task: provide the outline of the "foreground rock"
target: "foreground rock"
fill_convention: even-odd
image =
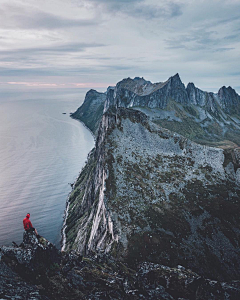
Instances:
[[[1,248],[0,273],[0,299],[41,299],[45,300],[52,299],[90,299],[94,300],[107,299],[163,299],[167,300],[174,299],[196,299],[200,300],[209,299],[239,299],[240,295],[240,282],[236,281],[227,283],[223,283],[206,279],[191,271],[185,269],[181,266],[174,268],[170,268],[159,264],[145,263],[140,264],[135,270],[105,254],[90,253],[88,257],[83,257],[74,251],[67,253],[61,253],[50,243],[43,238],[37,241],[34,236],[29,244],[24,243],[19,246]]]

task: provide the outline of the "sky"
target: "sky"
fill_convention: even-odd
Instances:
[[[0,89],[29,89],[94,88],[98,90],[104,90],[110,85],[114,85],[125,77],[142,77],[153,82],[163,82],[178,72],[185,86],[189,82],[194,82],[196,86],[204,90],[216,92],[222,86],[232,86],[240,94],[240,0],[174,0],[168,1],[156,0],[17,0],[0,0]]]

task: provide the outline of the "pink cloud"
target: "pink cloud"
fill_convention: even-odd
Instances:
[[[51,83],[47,83],[31,82],[7,82],[7,84],[14,85],[24,85],[30,87],[57,87],[58,85],[59,84]]]
[[[82,88],[106,88],[111,85],[115,85],[114,84],[102,83],[93,83],[87,82],[89,83],[71,83],[71,85],[75,86],[73,87]]]
[[[23,86],[33,88],[78,88],[106,88],[111,85],[115,85],[114,84],[104,83],[99,83],[87,82],[83,83],[79,82],[71,83],[56,83],[38,82],[18,81],[9,81],[7,82],[0,82],[0,85]]]

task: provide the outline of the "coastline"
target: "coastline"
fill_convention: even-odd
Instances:
[[[66,203],[66,207],[64,212],[64,216],[63,219],[64,219],[61,231],[61,242],[60,240],[61,251],[65,251],[66,243],[66,236],[65,232],[67,227],[66,222],[68,216],[69,206],[70,204],[69,199],[71,194],[75,187],[75,185],[82,171],[82,170],[87,163],[89,154],[92,150],[91,148],[90,151],[89,150],[88,155],[84,165],[82,167],[80,171],[73,184],[70,185],[72,185],[72,189],[69,193]],[[80,122],[91,134],[94,140],[94,144],[96,142],[96,138],[93,133],[85,124],[85,123],[80,120],[71,116],[73,115],[70,112],[70,117],[75,120]]]
[[[88,129],[88,130],[91,134],[94,140],[95,143],[96,141],[96,137],[91,130],[84,122],[77,118],[75,118],[71,115],[73,115],[73,113],[70,113],[70,117],[75,120],[79,122],[87,129]]]

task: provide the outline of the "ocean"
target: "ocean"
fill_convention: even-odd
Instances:
[[[69,113],[75,111],[83,102],[86,90],[53,90],[41,92],[37,91],[5,91],[0,93],[0,245],[11,245],[12,241],[22,243],[23,229],[22,219],[30,212],[33,226],[37,228],[38,233],[60,248],[61,238],[61,232],[66,204],[71,188],[70,184],[74,182],[85,163],[88,153],[94,146],[94,139],[90,132],[79,122],[70,118]]]

